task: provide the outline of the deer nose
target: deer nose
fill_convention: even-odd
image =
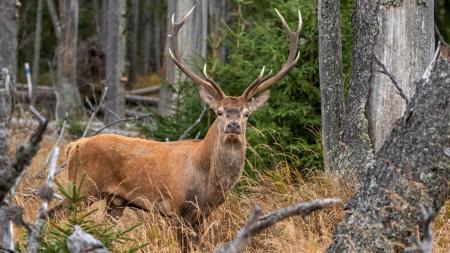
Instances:
[[[230,122],[227,126],[226,131],[227,129],[226,133],[240,133],[240,126],[238,122]]]

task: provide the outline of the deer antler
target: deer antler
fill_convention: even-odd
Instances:
[[[302,19],[301,14],[299,9],[298,14],[298,25],[296,31],[292,31],[289,27],[286,21],[277,9],[275,9],[276,13],[280,18],[284,28],[288,34],[290,44],[289,49],[289,55],[287,61],[279,72],[270,78],[271,71],[268,75],[264,76],[265,67],[263,67],[261,72],[257,79],[247,88],[241,96],[244,100],[248,101],[255,95],[259,93],[263,92],[267,90],[278,81],[282,79],[293,67],[298,62],[300,54],[297,50],[298,46],[298,40],[299,36],[302,26]]]
[[[196,6],[193,6],[186,15],[182,17],[178,23],[175,22],[175,14],[172,15],[171,22],[172,23],[171,32],[168,36],[169,41],[169,45],[170,45],[168,50],[171,57],[177,66],[190,78],[197,84],[209,91],[211,94],[215,94],[220,98],[226,97],[224,93],[216,82],[211,79],[208,75],[206,71],[206,63],[203,71],[206,79],[200,77],[192,71],[188,65],[184,62],[179,52],[177,45],[177,38],[178,32],[187,20],[187,19],[192,13]]]

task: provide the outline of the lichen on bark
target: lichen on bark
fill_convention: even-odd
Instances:
[[[450,140],[450,62],[441,59],[436,62],[433,68],[429,79],[423,79],[418,83],[416,94],[411,101],[403,117],[398,120],[391,134],[365,172],[361,177],[361,185],[359,190],[347,203],[348,214],[345,220],[338,225],[328,252],[398,252],[413,242],[411,237],[419,228],[421,214],[419,204],[431,207],[438,212],[448,197],[450,174],[450,157],[444,154]]]

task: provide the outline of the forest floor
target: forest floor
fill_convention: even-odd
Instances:
[[[346,201],[354,191],[337,180],[331,175],[323,172],[314,172],[304,175],[292,172],[288,166],[279,166],[268,173],[261,174],[254,181],[243,175],[239,189],[228,193],[225,203],[217,209],[213,213],[204,223],[200,246],[197,252],[212,252],[219,245],[232,239],[243,224],[257,203],[262,207],[263,212],[268,212],[297,202],[306,201],[318,198],[338,197]],[[316,212],[305,218],[295,217],[279,223],[254,238],[251,245],[246,252],[325,252],[330,241],[336,224],[344,217],[343,205]],[[138,223],[143,224],[126,235],[140,243],[149,243],[140,252],[179,252],[174,226],[156,212],[146,212],[127,208],[122,217],[115,223],[115,229],[123,229]],[[40,150],[20,182],[15,199],[20,206],[24,207],[26,220],[34,221],[39,205],[38,197],[25,194],[28,188],[39,189],[46,175],[46,169],[43,164],[49,153],[54,142],[54,137],[45,136]],[[436,218],[433,226],[434,238],[434,252],[439,253],[450,252],[450,203],[449,201]],[[98,201],[87,210],[99,209],[93,213],[91,218],[100,223],[110,223],[104,211],[106,201]],[[17,144],[23,142],[27,136],[27,131],[19,130],[13,130],[11,156]],[[137,245],[135,241],[114,245],[114,252],[124,252],[129,248]],[[18,244],[24,244],[24,229],[15,229],[16,237],[23,241]],[[56,179],[63,184],[67,183],[67,175],[64,171]],[[62,220],[52,221],[58,223],[64,221],[64,216]],[[61,162],[64,160],[62,151]]]

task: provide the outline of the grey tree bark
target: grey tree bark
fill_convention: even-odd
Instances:
[[[38,0],[38,4],[36,18],[36,28],[35,32],[34,51],[33,61],[32,68],[32,89],[30,98],[30,104],[33,105],[35,104],[36,96],[35,92],[36,93],[35,89],[38,84],[39,73],[40,57],[41,46],[42,28],[42,18],[43,4],[43,0]]]
[[[108,89],[106,95],[104,123],[110,123],[124,116],[125,110],[125,95],[124,84],[120,81],[125,69],[125,49],[126,51],[125,40],[126,12],[126,1],[113,0],[108,2],[108,13],[107,18],[108,28],[106,46],[106,81]]]
[[[412,243],[410,236],[415,235],[420,223],[420,204],[430,207],[437,211],[442,207],[447,199],[449,190],[450,170],[450,66],[449,59],[439,59],[424,75],[417,85],[415,93],[404,114],[396,123],[391,133],[377,154],[376,158],[368,164],[368,168],[361,178],[361,186],[356,195],[351,198],[347,204],[348,214],[344,221],[338,225],[328,252],[402,252],[404,247]]]
[[[326,170],[332,170],[332,164],[335,159],[336,152],[333,152],[332,148],[338,146],[345,116],[344,105],[343,70],[342,55],[340,9],[340,0],[318,0],[318,7],[319,44],[319,66],[321,94],[322,136],[324,159],[324,165]]]
[[[81,115],[81,99],[78,88],[76,84],[77,52],[78,24],[79,0],[59,0],[59,6],[60,12],[59,18],[56,11],[53,0],[47,0],[47,3],[54,28],[54,32],[58,42],[56,51],[57,65],[55,89],[56,97],[56,110],[55,114],[57,120],[63,119],[66,115],[73,116]]]
[[[129,71],[129,77],[128,82],[131,83],[135,83],[137,79],[137,52],[138,40],[139,18],[139,9],[140,1],[138,0],[132,0],[131,3],[130,30],[129,53],[130,66]]]
[[[103,52],[106,52],[107,32],[108,28],[108,8],[109,10],[108,4],[109,0],[102,0],[101,5],[101,21],[100,32],[101,30],[99,41]]]
[[[349,96],[345,114],[346,116],[343,123],[344,129],[341,140],[342,144],[334,148],[332,152],[336,152],[336,158],[333,162],[333,167],[347,178],[351,184],[355,183],[359,180],[359,176],[366,168],[366,164],[373,159],[374,155],[371,141],[369,135],[368,121],[366,117],[366,107],[370,91],[370,81],[373,75],[373,51],[378,31],[378,24],[377,15],[379,0],[357,0],[355,4],[355,8],[353,16],[353,34],[352,61],[351,78],[349,84]]]
[[[8,169],[10,164],[9,155],[9,141],[10,135],[9,122],[11,110],[12,88],[12,82],[11,77],[7,68],[1,68],[0,77],[0,173]],[[12,223],[9,219],[6,219],[6,211],[4,206],[0,204],[0,247],[3,248],[13,250],[14,248],[13,238]]]
[[[153,72],[157,72],[160,70],[161,66],[161,23],[162,25],[161,19],[161,15],[158,13],[153,13],[151,22],[151,29],[150,58],[149,65],[150,63],[150,68]],[[155,4],[155,8],[158,8],[157,4]]]
[[[17,49],[18,43],[17,38],[20,1],[15,0],[0,0],[0,72],[0,157],[0,174],[9,168],[9,159],[8,152],[10,132],[8,123],[11,110],[11,92],[13,89],[13,85],[15,82],[15,76],[17,65]],[[12,225],[12,222],[6,218],[4,206],[0,204],[0,247],[7,249],[14,249]]]
[[[144,1],[141,6],[141,12],[140,17],[141,21],[140,30],[141,30],[140,34],[140,66],[139,71],[141,75],[147,76],[149,73],[150,51],[151,44],[152,28],[152,21],[153,12],[150,7],[153,5],[153,1]]]
[[[182,56],[188,64],[193,65],[195,60],[206,56],[207,48],[207,33],[208,1],[204,0],[188,0],[184,1],[168,1],[168,18],[167,31],[170,31],[172,14],[175,13],[176,21],[184,15],[195,5],[196,8],[192,16],[183,27],[178,36],[179,38],[178,45]],[[179,83],[186,80],[185,76],[182,72],[175,68],[166,49],[165,57],[166,69],[166,80],[168,84],[161,86],[159,110],[162,115],[176,115],[179,101]]]
[[[223,35],[221,31],[222,27],[223,27],[222,22],[226,22],[226,10],[227,6],[226,4],[226,0],[217,0],[215,1],[209,1],[208,6],[208,36],[212,43],[211,54],[212,59],[217,59],[223,63],[226,57],[226,51],[223,45],[222,40]]]
[[[12,78],[13,82],[16,80],[15,77],[17,65],[17,43],[18,28],[19,10],[21,3],[17,0],[0,0],[0,35],[0,68],[7,68]]]
[[[374,50],[375,53],[397,79],[400,87],[409,100],[414,94],[415,90],[415,81],[419,79],[432,58],[434,53],[434,0],[424,0],[422,1],[381,1],[379,13],[378,11],[379,33]],[[371,93],[370,93],[368,114],[370,135],[373,143],[375,152],[379,150],[393,127],[398,118],[402,116],[406,106],[405,100],[398,94],[395,86],[391,85],[391,80],[384,74],[375,72],[373,79],[371,81]]]

